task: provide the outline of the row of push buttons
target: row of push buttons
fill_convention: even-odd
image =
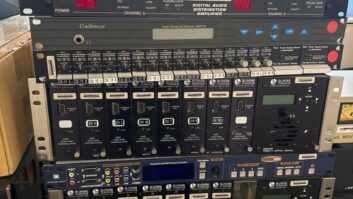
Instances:
[[[241,172],[235,171],[231,171],[231,178],[236,178],[241,177],[239,178],[250,177],[255,177],[255,171],[251,170],[249,171],[239,171]],[[263,177],[264,175],[264,170],[257,170],[256,173],[256,177]]]
[[[287,28],[284,30],[284,34],[287,36],[293,36],[295,33],[295,29],[293,28]],[[246,28],[241,28],[240,31],[240,33],[243,37],[248,36],[249,32],[250,34],[250,29]],[[279,33],[274,33],[270,35],[270,39],[273,41],[277,41],[279,39],[280,35]],[[307,28],[303,28],[299,33],[300,36],[305,36],[309,35],[309,32]],[[265,31],[261,29],[255,29],[255,36],[261,36]],[[280,30],[279,26],[278,24],[274,24],[271,28],[273,30]]]
[[[276,175],[279,176],[287,175],[285,176],[296,175],[300,175],[300,171],[301,173],[300,169],[293,169],[295,170],[291,169],[287,169],[283,170],[284,169],[279,169],[276,171]]]

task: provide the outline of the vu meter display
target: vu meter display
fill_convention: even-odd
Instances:
[[[341,106],[341,111],[339,117],[339,123],[342,124],[352,123],[353,125],[353,103],[342,103]]]

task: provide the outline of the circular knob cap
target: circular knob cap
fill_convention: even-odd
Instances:
[[[235,66],[235,62],[232,60],[227,60],[226,63],[227,66],[230,67],[234,67]]]
[[[272,79],[270,82],[271,85],[276,85],[278,81],[276,80],[278,79]]]
[[[263,62],[264,65],[268,67],[271,67],[273,65],[273,61],[269,59],[264,59]]]
[[[93,189],[92,193],[94,194],[92,195],[98,195],[99,194],[99,190],[97,189]]]
[[[185,86],[187,86],[191,85],[191,80],[185,80],[184,83]]]
[[[142,187],[142,190],[145,192],[149,190],[149,186],[146,185]]]
[[[204,147],[202,146],[201,145],[200,151],[201,153],[205,153],[206,151]]]
[[[72,190],[68,190],[67,193],[68,196],[73,196],[74,195],[74,191]]]
[[[209,83],[211,86],[216,84],[216,80],[213,79],[209,81]]]
[[[131,148],[129,147],[128,146],[126,153],[127,156],[131,156],[132,154]]]
[[[177,146],[176,149],[175,153],[177,154],[175,155],[180,155],[181,154],[181,150],[179,146]]]
[[[157,154],[157,150],[154,146],[151,151],[152,154],[155,155]]]
[[[248,152],[252,152],[253,150],[254,149],[250,146],[247,146],[246,149]]]
[[[118,187],[117,190],[120,194],[121,193],[124,191],[124,188],[122,187]]]
[[[237,79],[234,81],[235,85],[239,86],[241,84],[242,80],[241,79]]]
[[[250,66],[249,65],[249,62],[245,60],[240,60],[239,63],[240,66],[245,68],[246,67]]]
[[[191,189],[195,189],[197,185],[195,183],[191,183],[190,186]]]
[[[173,187],[172,186],[171,184],[167,184],[166,187],[167,190],[169,190]]]
[[[229,147],[225,146],[224,148],[224,152],[227,153],[229,153],[230,149]]]
[[[218,182],[214,182],[216,183],[213,183],[213,188],[218,188],[219,187],[219,183]]]
[[[251,61],[252,66],[256,67],[260,67],[261,66],[261,62],[257,60],[255,60],[255,59]]]

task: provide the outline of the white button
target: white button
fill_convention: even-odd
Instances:
[[[247,122],[247,117],[243,116],[245,117],[236,117],[235,119],[235,123],[238,124],[246,124]]]
[[[175,119],[173,118],[163,118],[162,123],[164,126],[171,126],[175,124]]]
[[[124,127],[125,125],[125,120],[123,119],[116,119],[112,120],[112,126],[115,127]]]
[[[205,169],[206,167],[206,162],[200,162],[199,165],[200,170],[201,169]]]
[[[254,177],[254,171],[248,171],[248,177]]]
[[[99,127],[99,121],[97,120],[86,120],[86,127],[89,128],[95,128]]]
[[[300,173],[300,169],[294,169],[293,175],[294,174],[295,175],[299,175]]]
[[[286,169],[285,171],[285,175],[290,176],[288,175],[292,175],[292,169]]]
[[[315,168],[309,168],[308,173],[308,174],[313,175],[311,174],[315,174]]]
[[[200,123],[200,118],[198,117],[189,117],[188,120],[188,125],[199,125]]]
[[[283,174],[283,170],[282,169],[278,169],[276,173],[277,176],[282,176]]]
[[[237,171],[232,171],[231,174],[231,178],[237,178]]]
[[[205,179],[206,177],[206,173],[199,173],[199,179]]]
[[[246,177],[246,171],[240,171],[240,172],[239,176],[242,177]]]
[[[140,118],[142,119],[138,119],[137,124],[138,122],[138,126],[142,126],[142,127],[146,126],[150,126],[150,119],[148,118]]]
[[[60,175],[58,174],[53,174],[53,178],[54,180],[58,180],[60,177]]]
[[[257,173],[257,177],[262,177],[264,173],[263,174],[263,170],[258,170]]]
[[[72,128],[73,125],[71,120],[60,120],[59,123],[59,127],[63,129],[70,128]]]

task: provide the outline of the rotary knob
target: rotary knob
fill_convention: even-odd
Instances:
[[[146,185],[142,187],[142,190],[145,192],[149,190],[149,186]]]
[[[241,85],[242,80],[240,79],[235,79],[234,81],[235,85],[239,86],[240,85]]]
[[[191,189],[195,189],[197,186],[195,183],[191,183],[190,186]]]
[[[93,189],[92,191],[93,195],[98,195],[99,194],[99,190],[97,189]]]
[[[258,60],[255,59],[251,61],[251,65],[255,67],[260,67],[261,66],[261,62]]]
[[[74,191],[72,190],[68,190],[67,193],[68,196],[73,196],[74,195]]]
[[[249,66],[249,62],[246,60],[240,60],[239,63],[240,66],[245,68]]]
[[[122,187],[118,187],[117,190],[120,194],[121,193],[124,191],[124,188]]]
[[[273,65],[273,61],[269,59],[264,59],[263,62],[264,65],[268,67],[271,67]]]
[[[218,182],[214,182],[216,183],[213,183],[212,187],[213,185],[213,188],[218,188],[219,187],[219,183]]]
[[[172,185],[171,184],[167,184],[166,187],[167,191],[168,190],[172,189]]]

